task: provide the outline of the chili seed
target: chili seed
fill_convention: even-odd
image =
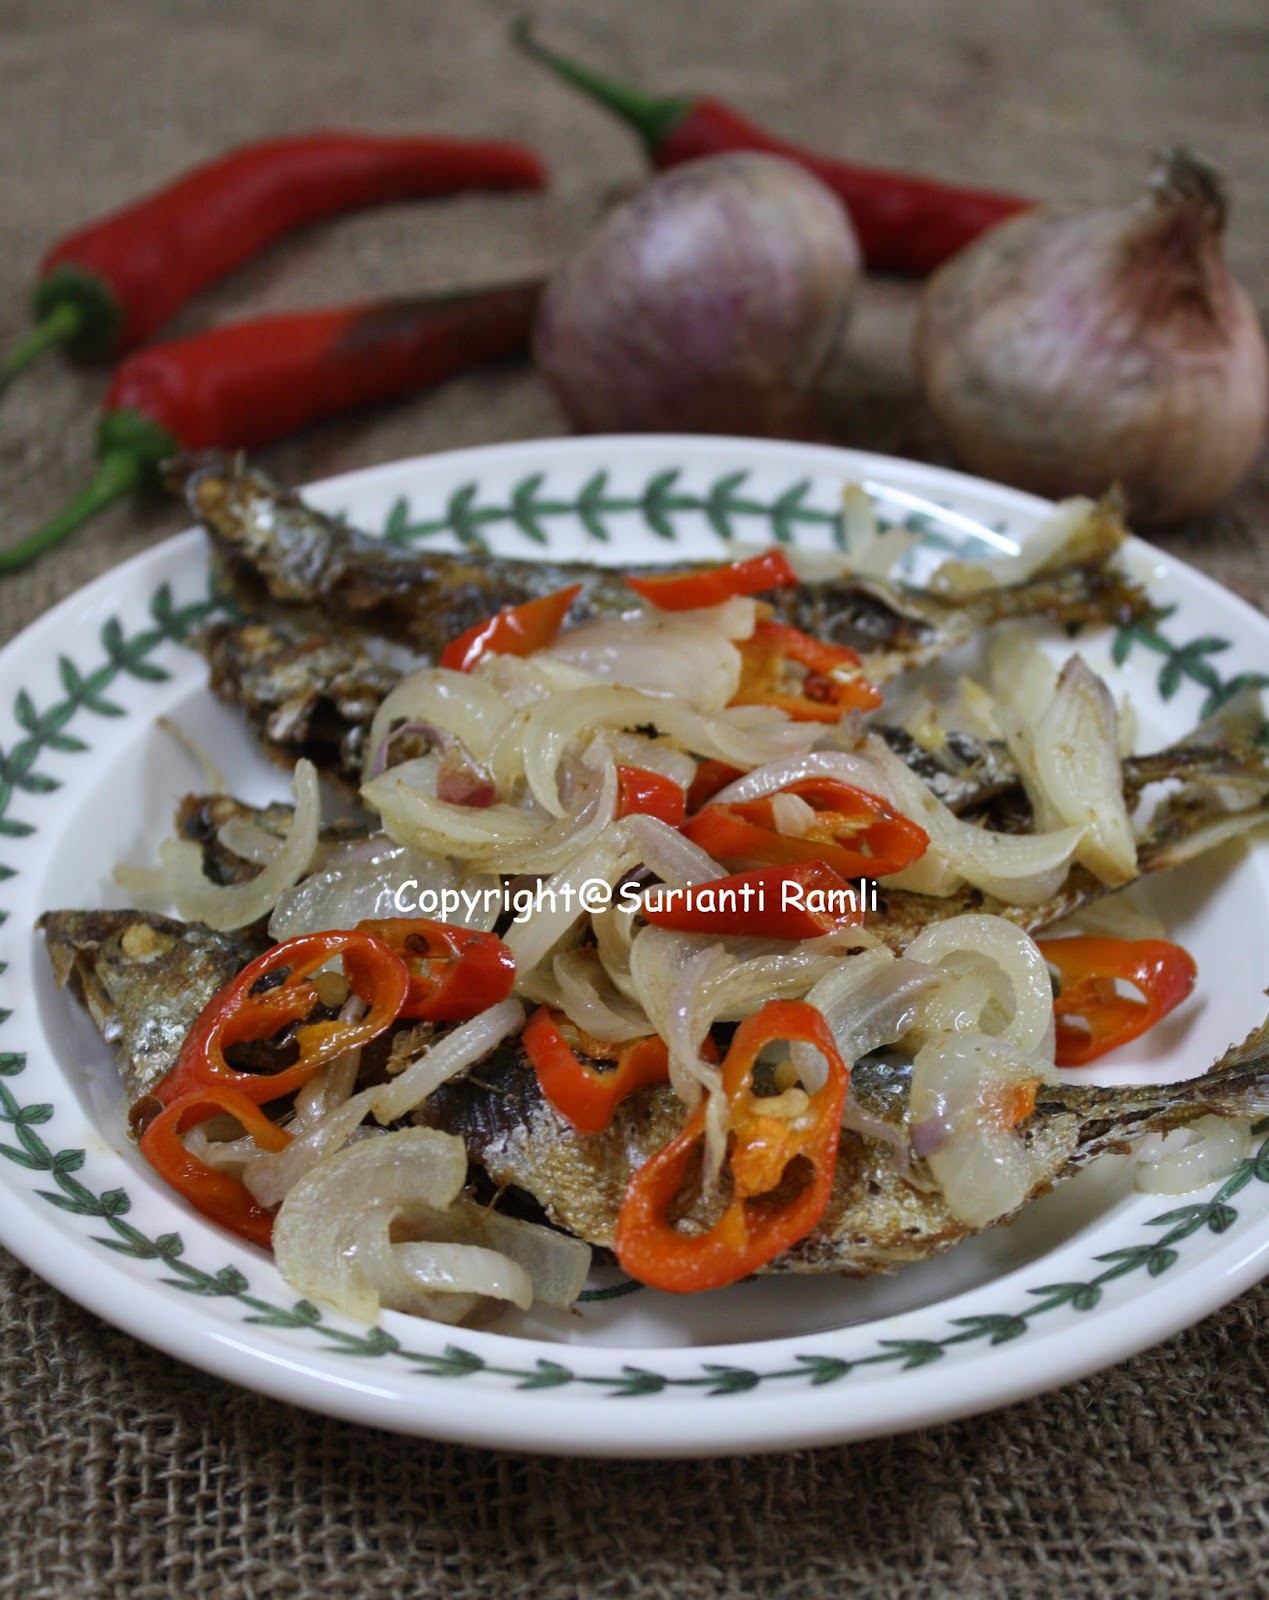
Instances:
[[[333,971],[320,971],[312,980],[318,999],[322,1006],[332,1010],[339,1010],[347,1000],[352,989],[344,974]]]
[[[140,1138],[154,1119],[164,1108],[162,1103],[154,1094],[147,1094],[134,1103],[128,1114],[128,1122],[130,1130],[135,1138]]]
[[[280,986],[286,982],[291,975],[291,969],[284,964],[263,974],[253,983],[249,992],[254,995],[266,992]]]

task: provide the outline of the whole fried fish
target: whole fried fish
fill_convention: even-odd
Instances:
[[[172,1067],[190,1027],[210,998],[269,944],[267,938],[242,933],[223,934],[206,927],[136,910],[96,911],[54,910],[38,919],[58,986],[65,987],[82,1003],[104,1038],[115,1049],[122,1079],[132,1102],[146,1094]]]
[[[428,659],[435,659],[448,642],[499,610],[577,583],[582,588],[569,614],[573,621],[638,605],[624,581],[625,570],[577,562],[525,561],[472,551],[456,554],[431,549],[405,550],[365,535],[315,510],[243,463],[214,457],[173,469],[191,510],[211,535],[217,561],[245,611],[267,613],[278,606],[316,609],[329,621],[406,644]],[[1008,617],[1039,616],[1059,624],[1106,622],[1123,625],[1148,609],[1144,594],[1110,563],[1127,533],[1110,505],[1095,508],[1031,580],[958,599],[848,575],[807,581],[765,596],[780,619],[820,638],[858,649],[874,682],[935,659]]]
[[[497,1187],[510,1186],[533,1199],[551,1220],[593,1245],[612,1247],[619,1207],[632,1173],[679,1131],[687,1112],[668,1086],[641,1091],[619,1106],[611,1128],[603,1135],[579,1135],[546,1103],[519,1039],[508,1041],[471,1073],[436,1090],[415,1118],[463,1137],[470,1159]],[[105,1039],[116,1047],[122,1076],[133,1100],[148,1092],[173,1063],[186,1033],[209,997],[259,952],[259,943],[137,911],[75,912],[48,912],[41,920],[55,974],[86,1007]],[[1044,1173],[1028,1198],[1034,1199],[1108,1150],[1121,1150],[1141,1133],[1174,1129],[1206,1114],[1249,1118],[1269,1113],[1269,1027],[1265,1023],[1201,1077],[1170,1085],[1121,1088],[1047,1085],[1040,1090],[1033,1113],[1018,1129]],[[843,1131],[830,1204],[817,1229],[771,1264],[770,1271],[872,1275],[932,1256],[977,1231],[953,1216],[934,1184],[910,1181],[896,1164],[890,1143]],[[887,1058],[865,1058],[852,1070],[851,1096],[860,1109],[907,1137],[910,1067]]]
[[[641,1091],[620,1106],[609,1130],[600,1136],[576,1133],[545,1100],[517,1040],[463,1079],[453,1080],[433,1093],[418,1118],[463,1138],[469,1154],[497,1185],[512,1185],[530,1194],[553,1222],[594,1245],[612,1248],[620,1206],[633,1172],[680,1131],[686,1112],[669,1087]],[[1201,1077],[1170,1085],[1133,1087],[1045,1085],[1033,1113],[1018,1129],[1043,1173],[1027,1200],[1034,1200],[1105,1152],[1127,1149],[1129,1141],[1146,1132],[1168,1132],[1207,1114],[1251,1118],[1269,1113],[1269,1020]],[[771,1263],[768,1271],[868,1276],[933,1256],[978,1231],[952,1215],[936,1185],[911,1183],[897,1167],[889,1144],[843,1130],[829,1207],[814,1231]],[[910,1067],[887,1060],[863,1060],[851,1072],[851,1098],[906,1138]]]

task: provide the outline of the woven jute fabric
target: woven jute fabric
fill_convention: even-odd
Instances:
[[[196,1373],[103,1324],[5,1257],[0,1295],[0,1592],[33,1600],[80,1595],[132,1600],[388,1595],[580,1597],[1009,1596],[1236,1596],[1269,1592],[1269,1372],[1259,1332],[1269,1293],[1260,1289],[1120,1368],[983,1418],[847,1448],[695,1463],[588,1463],[510,1455],[400,1438],[305,1414]],[[173,333],[256,311],[517,277],[554,261],[644,168],[631,138],[513,54],[506,33],[517,6],[490,0],[303,2],[0,0],[0,349],[25,330],[24,293],[44,246],[64,230],[223,147],[268,134],[327,124],[517,136],[541,149],[554,169],[551,192],[396,207],[323,225],[271,252],[184,311]],[[537,20],[553,40],[650,86],[715,93],[806,142],[874,162],[1075,203],[1124,198],[1135,191],[1154,145],[1182,139],[1227,170],[1234,198],[1228,254],[1262,311],[1269,305],[1269,165],[1264,160],[1269,39],[1262,0],[1031,4],[1018,0],[790,0],[739,7],[730,0],[645,0],[637,6],[542,0]],[[562,418],[525,364],[456,380],[440,392],[323,427],[261,453],[262,465],[295,483],[408,454],[562,432]],[[19,536],[87,479],[104,374],[50,360],[15,387],[0,409],[0,540]],[[841,441],[938,459],[938,444],[913,399],[907,349],[916,291],[898,283],[867,285],[832,386]],[[178,506],[137,501],[116,507],[54,557],[0,585],[0,635],[6,638],[82,583],[183,525]],[[1222,511],[1158,541],[1264,608],[1269,471],[1265,465]]]

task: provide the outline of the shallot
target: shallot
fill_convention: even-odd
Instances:
[[[688,163],[656,179],[611,213],[551,278],[540,306],[533,338],[537,366],[579,431],[675,431],[799,437],[816,433],[815,388],[843,329],[859,270],[860,252],[851,224],[834,194],[814,176],[782,157],[748,152],[712,156]]]
[[[992,230],[942,267],[925,290],[916,337],[917,366],[925,399],[960,462],[971,471],[1052,497],[1101,493],[1118,482],[1137,521],[1166,523],[1203,513],[1221,500],[1247,471],[1261,444],[1269,414],[1269,356],[1257,313],[1222,256],[1227,195],[1219,175],[1185,151],[1166,151],[1145,197],[1129,208],[1026,213]]]

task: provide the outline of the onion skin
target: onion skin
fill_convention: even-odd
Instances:
[[[702,158],[671,170],[613,211],[551,278],[541,302],[532,340],[537,367],[578,431],[682,431],[794,437],[816,436],[815,389],[845,325],[861,261],[853,229],[835,196],[817,178],[781,157],[740,152]]]
[[[971,471],[1053,498],[1105,492],[1114,482],[1123,486],[1131,516],[1143,523],[1171,523],[1210,510],[1236,485],[1258,452],[1269,417],[1269,356],[1256,310],[1222,259],[1225,195],[1218,176],[1183,151],[1168,151],[1146,197],[1131,208],[1026,213],[995,228],[940,269],[925,290],[916,335],[918,377],[927,403],[961,464]]]

